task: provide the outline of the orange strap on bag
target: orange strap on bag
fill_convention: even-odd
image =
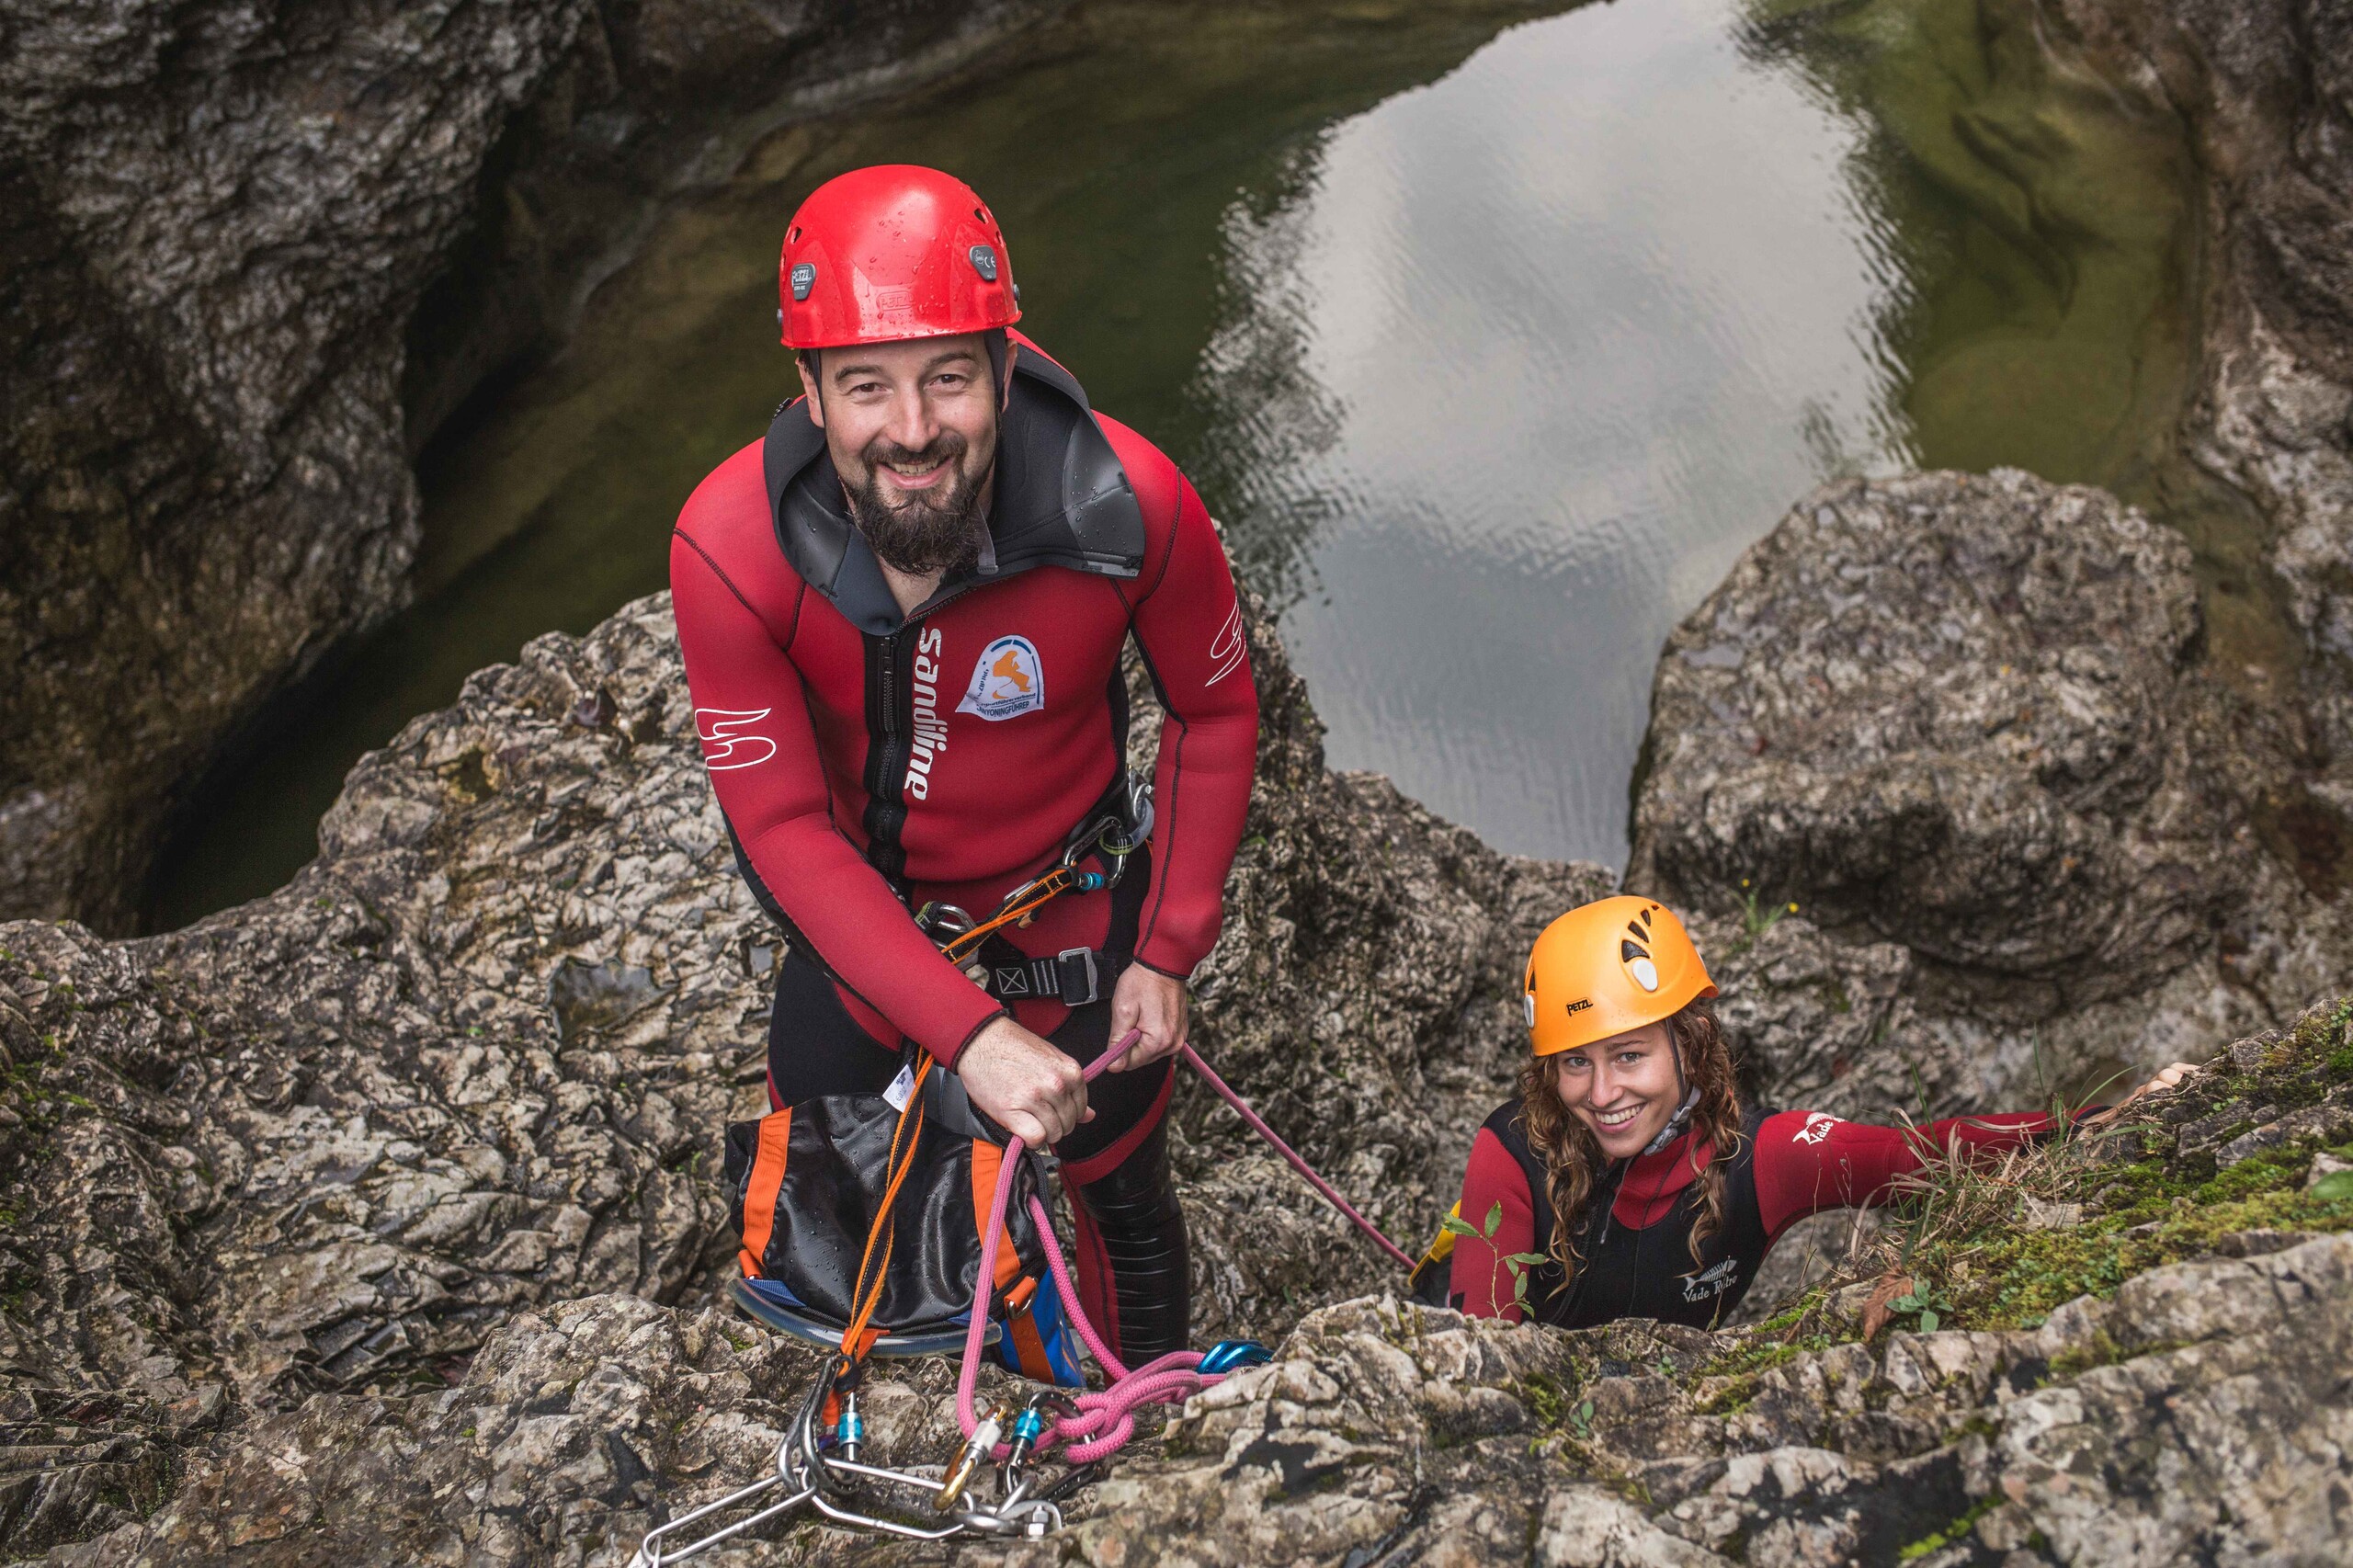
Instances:
[[[785,1171],[789,1149],[791,1114],[789,1108],[761,1119],[757,1151],[751,1181],[747,1184],[739,1259],[746,1277],[756,1277],[774,1230],[776,1208]]]
[[[895,1230],[892,1213],[895,1199],[914,1165],[923,1119],[922,1086],[935,1062],[926,1054],[915,1068],[907,1101],[895,1127],[890,1157],[891,1176],[870,1227],[858,1271],[858,1307],[845,1332],[839,1346],[855,1367],[865,1358],[881,1332],[870,1326],[883,1290]],[[878,1239],[881,1243],[880,1262],[876,1257]]]

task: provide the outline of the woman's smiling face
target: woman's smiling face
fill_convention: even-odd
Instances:
[[[1684,1097],[1669,1024],[1662,1020],[1563,1052],[1555,1059],[1554,1085],[1563,1103],[1591,1131],[1608,1158],[1619,1161],[1640,1153],[1665,1127]]]

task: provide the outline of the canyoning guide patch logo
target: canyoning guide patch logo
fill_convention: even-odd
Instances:
[[[1703,1301],[1731,1290],[1738,1281],[1738,1259],[1728,1257],[1702,1270],[1677,1277],[1683,1287],[1683,1299],[1688,1302]]]
[[[1042,665],[1037,649],[1027,638],[1016,635],[998,638],[988,644],[977,662],[966,693],[956,711],[972,713],[990,722],[1003,722],[1042,708],[1045,700]]]
[[[1809,1112],[1805,1125],[1791,1135],[1794,1141],[1817,1145],[1824,1142],[1838,1124],[1840,1119],[1823,1111]]]

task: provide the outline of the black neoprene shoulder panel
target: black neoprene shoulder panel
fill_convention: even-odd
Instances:
[[[1045,563],[1120,578],[1140,575],[1146,552],[1146,528],[1131,483],[1075,379],[1040,354],[1017,355],[1007,407],[1000,423],[996,494],[990,525],[995,560],[992,581]],[[797,398],[779,410],[763,444],[763,469],[779,545],[795,572],[863,631],[878,636],[896,630],[903,619],[877,562],[856,529],[821,430]]]

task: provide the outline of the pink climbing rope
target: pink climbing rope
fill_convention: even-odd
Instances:
[[[1034,1194],[1029,1203],[1065,1311],[1110,1382],[1106,1388],[1075,1396],[1076,1414],[1058,1419],[1035,1445],[1039,1454],[1063,1444],[1067,1460],[1082,1464],[1115,1452],[1133,1437],[1135,1411],[1155,1403],[1178,1403],[1222,1381],[1226,1374],[1199,1372],[1201,1351],[1172,1351],[1131,1371],[1111,1352],[1085,1313],[1045,1206]],[[1001,1162],[983,1246],[957,1393],[957,1415],[961,1428],[969,1437],[980,1425],[974,1399],[986,1319],[986,1282],[995,1278],[998,1244],[1025,1143],[1016,1136]],[[1329,1201],[1391,1256],[1410,1268],[1414,1262],[1311,1168],[1187,1044],[1181,1054],[1227,1103]],[[1134,1046],[1142,1032],[1131,1030],[1084,1070],[1083,1080],[1091,1082]],[[995,1456],[1001,1460],[1009,1448],[1000,1444]]]
[[[1179,1048],[1184,1058],[1233,1109],[1324,1199],[1397,1262],[1411,1271],[1418,1261],[1392,1242],[1319,1175],[1265,1122],[1188,1044]]]

